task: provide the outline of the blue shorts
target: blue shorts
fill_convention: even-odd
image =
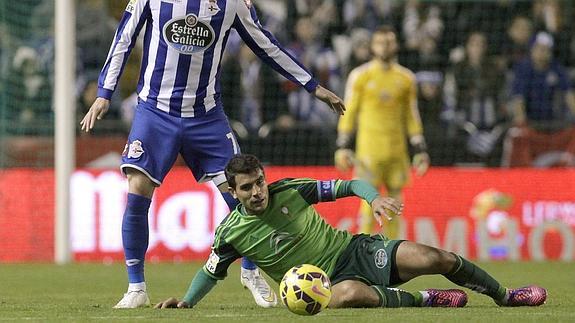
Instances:
[[[186,118],[175,117],[140,100],[137,106],[127,144],[122,155],[121,171],[125,172],[127,168],[133,168],[142,172],[152,180],[156,185],[160,185],[165,177],[176,161],[179,152],[182,156],[198,182],[213,180],[217,186],[225,181],[224,169],[227,163],[234,155],[240,152],[236,139],[230,127],[228,120],[221,107],[216,107],[200,117]]]

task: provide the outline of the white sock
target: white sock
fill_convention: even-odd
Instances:
[[[423,304],[427,301],[429,297],[429,293],[426,291],[419,291],[419,292],[422,296],[422,304]]]
[[[146,291],[146,284],[145,282],[142,282],[138,283],[129,283],[128,290],[128,292],[133,291]]]

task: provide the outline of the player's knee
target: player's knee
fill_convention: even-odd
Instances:
[[[454,255],[444,250],[434,248],[430,248],[431,250],[425,255],[428,268],[433,268],[435,272],[440,273],[446,273],[450,271],[453,267],[456,260]]]
[[[128,179],[129,191],[132,193],[151,198],[152,195],[155,188],[155,184],[143,173],[137,170],[133,169],[126,169],[126,174]]]
[[[365,292],[358,284],[360,284],[364,287],[368,288],[366,285],[360,282],[352,281],[345,281],[332,286],[332,297],[329,304],[329,308],[339,308],[356,307],[363,306],[365,302],[364,300]]]

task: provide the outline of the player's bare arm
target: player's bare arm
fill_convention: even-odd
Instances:
[[[107,99],[99,97],[94,102],[80,123],[81,125],[81,130],[88,132],[94,127],[96,120],[102,119],[109,109],[110,101]]]
[[[332,110],[336,113],[343,115],[346,109],[342,99],[332,92],[328,90],[320,85],[318,85],[314,92],[315,97],[326,103],[330,108]]]
[[[371,202],[371,206],[375,217],[379,224],[382,225],[382,221],[381,217],[383,216],[387,218],[388,220],[392,220],[393,216],[401,216],[403,209],[403,203],[402,203],[395,199],[390,197],[379,196]]]
[[[175,308],[190,308],[189,304],[184,301],[177,301],[179,300],[173,297],[171,297],[159,303],[154,306],[154,308],[158,309]]]

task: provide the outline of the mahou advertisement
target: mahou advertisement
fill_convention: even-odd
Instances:
[[[404,191],[405,210],[400,219],[402,237],[456,252],[472,259],[487,260],[550,260],[573,261],[575,254],[575,170],[565,169],[540,170],[534,169],[475,169],[433,168],[422,178],[414,177]],[[168,176],[160,188],[156,190],[149,215],[150,239],[147,257],[149,261],[179,261],[202,260],[208,255],[216,226],[226,216],[228,209],[216,188],[210,184],[197,184],[186,168],[175,168]],[[0,237],[3,247],[0,251],[0,262],[52,261],[54,256],[54,170],[15,169],[0,171]],[[127,184],[125,178],[117,171],[77,170],[71,179],[71,216],[70,237],[75,261],[123,262],[121,226],[125,204]],[[328,222],[337,227],[356,232],[359,199],[349,197],[333,202],[319,204],[315,206]],[[269,183],[284,177],[306,177],[320,179],[349,178],[349,174],[341,174],[331,167],[267,167],[266,173]]]

